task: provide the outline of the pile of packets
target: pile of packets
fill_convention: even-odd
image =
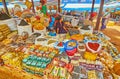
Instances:
[[[30,55],[26,58],[24,58],[22,62],[23,64],[23,69],[28,72],[35,74],[42,75],[43,77],[44,73],[43,72],[44,70],[54,57],[54,56],[58,54],[58,50],[56,50],[54,49],[41,46],[37,46],[33,45],[34,46],[30,46],[27,51]]]
[[[107,69],[111,68],[112,69],[114,65],[115,61],[116,61],[120,60],[120,55],[117,49],[108,41],[104,39],[96,37],[97,36],[91,35],[93,36],[87,35],[85,35],[86,38],[79,42],[77,47],[76,44],[72,43],[72,45],[70,42],[70,46],[76,46],[76,52],[74,52],[74,55],[70,56],[68,55],[66,51],[62,53],[56,48],[39,45],[27,44],[21,44],[21,40],[19,38],[20,43],[20,45],[18,45],[19,43],[13,44],[15,43],[9,44],[11,49],[13,46],[14,48],[13,52],[9,52],[9,51],[1,57],[4,61],[5,64],[11,65],[14,67],[18,67],[30,73],[39,75],[46,79],[109,79],[110,75],[112,76],[111,72],[112,71]],[[95,50],[97,51],[99,48],[100,46],[100,50],[98,52],[93,52],[89,49]],[[2,46],[0,46],[1,47],[0,49],[4,47],[4,50],[7,50],[8,47]],[[58,46],[63,46],[61,42]],[[108,74],[106,75],[105,73],[109,73],[109,76]],[[97,47],[95,49],[95,46],[99,46]],[[89,47],[86,46],[88,45]],[[10,41],[9,39],[8,41]],[[6,45],[8,45],[7,43]],[[10,48],[9,50],[11,50]],[[1,51],[3,51],[2,49]]]
[[[23,59],[23,69],[26,71],[34,74],[43,75],[43,72],[47,65],[51,62],[51,58],[40,57],[34,56],[30,55],[32,56],[26,57],[28,58]]]

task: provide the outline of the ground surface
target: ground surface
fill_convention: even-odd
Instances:
[[[117,47],[120,52],[120,26],[110,26],[108,27],[106,28],[108,29],[103,30],[103,33],[110,37],[112,39],[110,41]]]

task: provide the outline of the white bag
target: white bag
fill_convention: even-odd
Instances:
[[[29,37],[32,33],[32,26],[31,25],[21,26],[18,25],[17,28],[18,26],[18,35],[22,35],[24,33],[22,32],[27,32],[29,35]]]
[[[17,30],[17,24],[14,18],[10,18],[12,19],[2,20],[0,20],[0,25],[5,24],[7,24],[9,27],[11,31],[13,31]]]

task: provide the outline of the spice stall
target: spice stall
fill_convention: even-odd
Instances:
[[[24,19],[18,18],[22,21],[18,22],[20,23],[12,26],[16,26],[12,28],[17,28],[17,31],[9,29],[10,27],[7,23],[3,24],[0,24],[0,35],[1,33],[0,40],[0,74],[4,74],[0,76],[1,79],[39,79],[89,79],[119,79],[120,77],[120,54],[119,52],[114,45],[110,42],[109,43],[110,38],[105,35],[100,31],[94,31],[92,27],[88,24],[83,27],[84,26],[73,26],[68,22],[64,22],[66,27],[67,33],[57,34],[53,29],[49,31],[45,28],[49,25],[50,17],[45,13],[47,12],[42,12],[46,14],[39,13],[26,19],[25,17]],[[5,16],[10,18],[3,19],[6,20],[10,19],[12,18],[7,15]],[[58,22],[58,16],[57,18],[55,14],[54,17],[56,18],[56,22]]]

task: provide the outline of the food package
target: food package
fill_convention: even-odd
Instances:
[[[6,24],[2,24],[1,26],[0,24],[0,31],[4,37],[7,37],[8,33],[9,35],[10,33],[11,32],[9,28]]]
[[[17,35],[17,31],[13,31],[15,32],[11,32],[11,33],[7,35],[7,38],[11,38],[16,35]]]
[[[88,77],[88,79],[97,79],[96,72],[94,71],[87,71]]]
[[[66,77],[67,70],[66,69],[61,67],[60,69],[59,67],[58,76],[62,77]]]
[[[52,69],[51,74],[51,75],[56,76],[58,75],[59,67],[56,66]]]
[[[79,74],[75,73],[72,73],[72,79],[80,79]]]

